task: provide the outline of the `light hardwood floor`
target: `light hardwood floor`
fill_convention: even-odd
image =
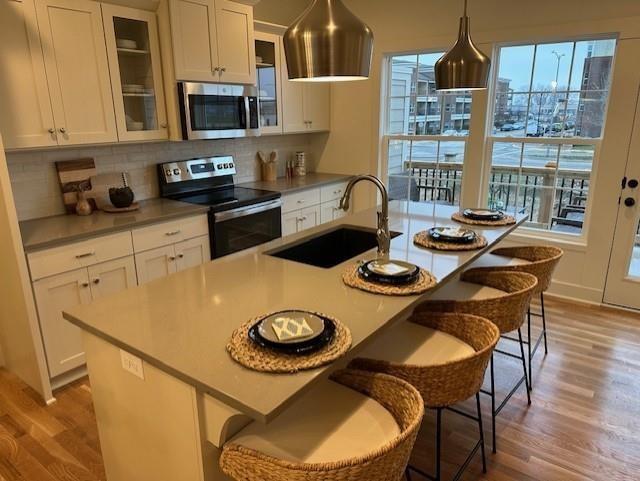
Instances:
[[[470,480],[513,481],[640,480],[640,328],[640,315],[604,308],[597,308],[550,300],[548,306],[550,353],[545,359],[539,351],[534,367],[533,405],[527,408],[523,387],[504,409],[498,420],[498,454],[492,455],[487,444],[489,474],[482,476],[479,458],[475,458],[463,479]],[[93,481],[105,479],[100,453],[88,380],[81,380],[56,393],[59,402],[49,407],[42,405],[35,393],[6,371],[0,369],[0,481]],[[443,479],[450,479],[457,463],[461,463],[476,434],[476,425],[451,413],[444,413]],[[411,462],[424,469],[430,469],[433,431],[433,416],[427,416]],[[497,376],[502,389],[519,374],[515,361],[498,359]],[[487,440],[490,440],[490,420],[487,399],[483,399]],[[422,481],[417,474],[413,480]]]

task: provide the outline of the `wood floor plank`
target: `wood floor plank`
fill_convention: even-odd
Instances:
[[[545,306],[548,315],[549,355],[545,357],[542,344],[534,363],[534,386],[531,406],[527,406],[524,386],[509,402],[497,420],[498,454],[492,455],[487,445],[489,473],[482,474],[479,458],[474,459],[462,479],[468,481],[640,481],[640,328],[640,314],[549,299]],[[0,369],[0,481],[106,481],[88,378],[80,380],[56,392],[57,404],[45,407],[37,394],[9,373]],[[477,434],[477,425],[447,412],[444,419],[443,479],[450,479],[473,445]],[[427,415],[412,457],[412,463],[426,470],[431,470],[435,422]],[[519,362],[497,355],[496,367],[499,399],[522,372]],[[488,396],[482,396],[486,439],[491,439]],[[534,318],[533,337],[540,333],[540,319]],[[461,407],[472,413],[476,404],[471,400]],[[517,345],[502,342],[501,346],[513,350]],[[413,481],[423,481],[416,474]]]

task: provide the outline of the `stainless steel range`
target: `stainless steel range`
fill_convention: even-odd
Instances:
[[[210,240],[212,257],[217,258],[273,240],[281,236],[281,193],[240,187],[235,186],[233,177],[236,173],[235,163],[232,156],[224,156],[158,164],[161,197],[189,203],[210,206],[209,217]]]

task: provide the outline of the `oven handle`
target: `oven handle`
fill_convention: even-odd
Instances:
[[[282,207],[282,201],[278,199],[276,200],[267,202],[260,204],[254,205],[217,213],[214,213],[214,220],[217,222],[221,222],[237,218],[255,214]]]

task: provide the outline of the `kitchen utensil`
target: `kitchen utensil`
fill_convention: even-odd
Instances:
[[[500,220],[504,217],[504,213],[500,211],[495,210],[485,209],[477,208],[479,209],[473,208],[475,209],[466,209],[463,211],[463,215],[468,218],[476,220]]]
[[[371,282],[384,284],[399,285],[409,284],[414,282],[418,279],[420,271],[418,266],[404,261],[394,260],[377,259],[362,264],[358,270],[358,274],[364,279]]]
[[[429,235],[435,240],[444,242],[461,243],[472,243],[476,238],[476,234],[474,231],[457,227],[434,227],[429,230]]]

